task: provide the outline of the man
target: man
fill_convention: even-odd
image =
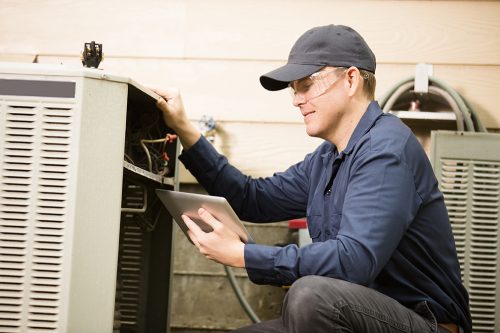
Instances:
[[[293,105],[301,110],[308,135],[325,139],[324,143],[302,161],[285,171],[264,179],[253,179],[242,174],[217,153],[188,121],[178,92],[158,91],[163,98],[156,104],[163,112],[166,123],[177,132],[185,149],[180,159],[210,194],[226,197],[242,220],[257,222],[278,221],[306,216],[313,243],[300,248],[294,245],[278,247],[242,243],[236,235],[202,208],[199,216],[215,230],[206,234],[188,218],[184,216],[192,241],[207,258],[236,267],[245,267],[251,280],[257,284],[291,285],[284,302],[282,318],[242,328],[241,332],[471,332],[471,324],[467,293],[461,282],[460,270],[445,204],[429,162],[421,146],[412,133],[397,117],[383,113],[374,100],[376,59],[370,48],[357,32],[347,26],[329,25],[314,28],[304,33],[293,46],[287,64],[261,77],[260,82],[267,90],[278,90],[290,87],[293,95]]]

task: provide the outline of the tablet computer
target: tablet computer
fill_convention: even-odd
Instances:
[[[237,234],[244,243],[253,242],[247,230],[225,198],[221,197],[184,192],[157,189],[156,193],[169,212],[186,236],[191,243],[191,241],[187,233],[188,229],[180,215],[186,215],[191,218],[194,222],[198,224],[203,231],[209,232],[213,229],[201,219],[198,214],[198,208],[204,208],[209,212],[218,220],[223,223]]]

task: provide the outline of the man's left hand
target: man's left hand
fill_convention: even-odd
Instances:
[[[231,230],[204,209],[200,208],[198,211],[200,218],[214,230],[210,232],[205,232],[191,219],[187,215],[182,215],[183,220],[189,229],[188,234],[193,243],[197,246],[201,254],[210,259],[225,265],[236,267],[245,267],[244,256],[244,244],[236,233]]]

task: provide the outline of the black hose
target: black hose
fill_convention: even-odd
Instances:
[[[463,128],[464,130],[474,132],[476,131],[483,132],[487,131],[480,121],[476,113],[467,101],[457,92],[446,83],[434,77],[429,77],[429,88],[440,95],[447,100],[450,105],[457,116],[457,129]],[[404,79],[391,88],[379,101],[381,107],[386,113],[390,110],[398,98],[411,89],[414,85],[414,77],[410,77],[405,79]],[[461,115],[462,116],[458,116],[456,105]],[[459,124],[463,119],[463,126]]]
[[[258,323],[262,321],[259,318],[255,313],[245,297],[242,292],[236,280],[233,270],[230,267],[223,265],[230,283],[236,296],[244,310],[252,321],[254,323]]]

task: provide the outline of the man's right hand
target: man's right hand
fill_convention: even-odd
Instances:
[[[201,134],[189,120],[185,111],[181,96],[178,89],[166,89],[162,90],[153,89],[153,91],[162,97],[157,100],[156,106],[162,111],[164,120],[167,125],[175,131],[179,138],[184,149],[188,149],[197,142],[201,135]]]

